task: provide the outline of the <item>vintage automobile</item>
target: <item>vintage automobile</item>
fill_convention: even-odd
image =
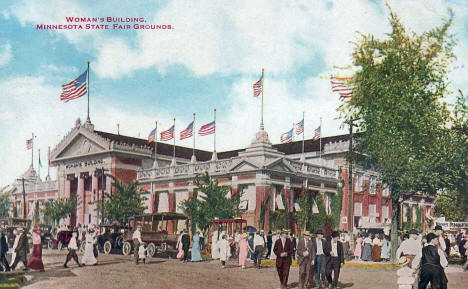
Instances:
[[[72,231],[70,230],[62,230],[57,233],[56,239],[53,239],[52,242],[52,248],[56,248],[60,251],[63,247],[67,247],[70,241],[72,235]]]
[[[125,232],[129,230],[129,227],[118,224],[113,224],[107,225],[103,224],[99,226],[101,234],[97,237],[98,249],[102,251],[105,254],[111,254],[112,249],[116,249],[121,250],[123,246],[124,240],[124,236]]]
[[[52,242],[54,238],[52,233],[52,229],[53,229],[52,225],[42,224],[37,225],[41,230],[40,236],[41,236],[42,247],[52,249]]]
[[[13,246],[15,238],[14,231],[15,229],[20,227],[24,229],[28,233],[31,227],[31,220],[27,219],[17,218],[3,218],[1,219],[0,220],[0,227],[5,228],[6,230],[5,235],[6,235],[9,248]]]
[[[128,223],[130,228],[124,235],[124,242],[122,248],[122,252],[124,255],[128,255],[132,252],[133,246],[132,236],[138,225],[142,225],[141,234],[141,238],[143,242],[147,243],[147,250],[148,256],[153,256],[157,253],[166,253],[169,255],[177,253],[176,245],[178,236],[176,233],[177,229],[182,227],[186,230],[188,223],[187,218],[184,214],[167,212],[165,213],[156,213],[130,217]],[[168,231],[173,232],[175,233],[167,233]]]

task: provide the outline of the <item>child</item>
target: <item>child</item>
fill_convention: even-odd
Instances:
[[[143,262],[145,265],[146,261],[146,251],[147,253],[146,243],[144,242],[142,242],[139,247],[139,253],[138,251],[139,259],[144,261]]]

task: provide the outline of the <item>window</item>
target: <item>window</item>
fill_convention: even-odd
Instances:
[[[376,204],[369,204],[369,217],[376,217],[378,215],[376,209]]]
[[[384,186],[386,187],[382,190],[382,194],[384,197],[388,197],[390,193],[389,187],[388,186]]]
[[[417,217],[418,213],[417,206],[415,205],[413,206],[412,207],[412,222],[415,223],[417,222]]]
[[[382,217],[384,221],[389,218],[389,210],[388,206],[384,205],[382,207]]]
[[[362,216],[362,203],[360,202],[355,202],[354,205],[354,216]]]
[[[160,192],[158,198],[159,196],[158,204],[158,208],[157,212],[169,212],[169,201],[168,192]]]
[[[175,195],[176,201],[176,212],[179,213],[184,213],[183,209],[180,208],[180,206],[181,202],[187,199],[188,199],[189,195],[188,191],[176,191]]]
[[[431,216],[431,208],[432,207],[428,206],[426,208],[426,216]]]
[[[377,178],[375,176],[371,176],[369,179],[369,193],[372,194],[376,194],[377,190],[376,181]]]
[[[361,192],[362,190],[362,175],[358,174],[356,174],[354,178],[354,188],[355,192]]]

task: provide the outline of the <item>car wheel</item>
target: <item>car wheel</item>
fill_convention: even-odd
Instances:
[[[48,249],[53,249],[53,245],[52,240],[48,240],[47,245]]]
[[[156,251],[156,247],[154,243],[150,243],[147,247],[147,254],[149,257],[153,257]]]
[[[116,239],[115,244],[116,244],[116,248],[122,248],[123,244],[124,240],[123,242],[123,238],[122,236],[118,236]]]
[[[108,253],[109,255],[112,249],[112,245],[110,241],[106,241],[103,246],[103,250],[104,254],[108,255]]]
[[[124,242],[122,248],[122,252],[124,256],[126,256],[130,254],[131,252],[132,247],[130,243],[128,242]]]

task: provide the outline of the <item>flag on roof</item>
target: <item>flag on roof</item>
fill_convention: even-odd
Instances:
[[[39,167],[42,167],[42,164],[40,156],[40,149],[38,150],[39,158],[38,163]]]
[[[174,126],[173,124],[170,128],[160,133],[160,140],[162,141],[166,141],[171,140],[174,136]]]
[[[60,100],[67,102],[74,99],[78,98],[86,94],[87,92],[87,77],[88,69],[78,77],[70,82],[62,85],[62,93],[60,97]]]
[[[28,150],[31,149],[32,149],[33,139],[31,138],[32,139],[27,139],[26,141],[26,145]]]
[[[292,142],[294,129],[293,127],[292,129],[286,132],[281,135],[280,139],[282,143],[287,143]]]
[[[333,77],[332,75],[331,80],[332,92],[338,92],[339,93],[341,98],[348,98],[352,97],[353,93],[353,87],[348,84],[347,82],[353,78],[351,77]]]
[[[314,135],[313,140],[316,140],[320,138],[321,136],[321,126],[317,126],[319,127],[314,130]]]
[[[303,133],[304,131],[304,119],[301,120],[301,121],[295,124],[296,128],[296,134],[299,135]]]
[[[253,85],[253,95],[254,97],[258,97],[262,91],[263,89],[263,73],[261,77],[257,82],[256,81]]]
[[[193,135],[193,129],[194,121],[192,121],[187,127],[186,129],[180,132],[180,140],[181,140],[192,137]]]
[[[156,128],[154,128],[150,133],[148,137],[148,143],[154,142],[156,137]]]
[[[204,136],[206,135],[213,134],[215,131],[215,121],[213,121],[200,127],[199,132],[198,132],[200,136]]]

